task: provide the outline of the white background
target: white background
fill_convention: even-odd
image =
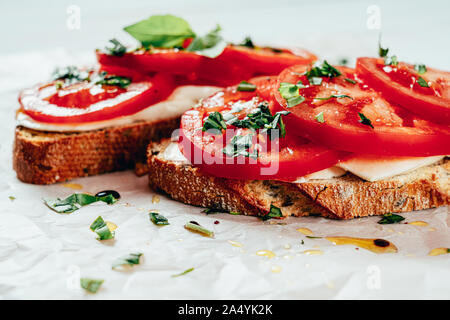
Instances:
[[[31,186],[17,181],[11,165],[11,155],[17,94],[20,89],[46,79],[55,66],[95,63],[94,49],[104,46],[109,38],[116,37],[128,44],[135,43],[121,29],[125,26],[154,14],[170,13],[184,17],[200,35],[220,23],[227,40],[238,41],[250,34],[256,43],[304,47],[333,62],[343,58],[353,59],[362,55],[376,55],[378,36],[382,31],[384,44],[402,59],[450,70],[450,40],[449,1],[323,1],[316,3],[309,1],[126,1],[2,1],[0,8],[1,49],[0,54],[0,173],[0,298],[67,298],[84,299],[107,298],[143,299],[154,298],[270,299],[289,298],[297,299],[328,298],[358,299],[367,298],[450,298],[449,256],[428,257],[430,248],[450,246],[448,208],[407,215],[407,221],[422,220],[429,222],[429,227],[406,225],[379,225],[376,218],[337,222],[319,218],[288,218],[286,226],[265,224],[255,218],[224,215],[205,216],[199,209],[171,201],[161,195],[161,203],[151,204],[152,194],[146,184],[146,178],[136,178],[131,171],[75,180],[87,193],[113,188],[122,193],[123,199],[113,207],[100,204],[84,208],[70,215],[62,216],[47,209],[42,202],[42,197],[66,196],[75,191],[58,184],[51,186]],[[352,246],[337,247],[325,240],[307,239],[295,229],[300,227],[308,227],[318,236],[337,235],[386,238],[396,244],[399,249],[397,254],[378,255]],[[99,243],[88,227],[98,215],[117,224],[117,241],[112,244]],[[135,250],[144,252],[145,260],[142,265],[127,273],[112,271],[110,265],[114,259]],[[106,279],[102,289],[95,295],[87,295],[75,287],[79,275]],[[195,220],[216,231],[216,239],[210,239],[189,233],[181,227],[188,220]],[[67,7],[76,4],[81,10],[81,29],[67,29]],[[149,222],[147,212],[152,208],[160,210],[172,223],[169,227],[157,228]],[[367,29],[368,6],[377,5],[381,13],[381,30]],[[272,250],[277,256],[271,259],[256,256],[256,250]],[[177,278],[169,276],[195,266],[193,273]],[[308,249],[323,250],[323,255],[306,255],[301,252]],[[239,248],[230,245],[229,240],[242,242],[243,247]],[[278,274],[271,271],[274,266],[282,268]],[[380,286],[371,286],[374,275]]]

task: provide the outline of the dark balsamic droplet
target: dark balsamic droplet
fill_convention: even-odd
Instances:
[[[190,221],[191,224],[200,225],[198,222],[194,221]]]
[[[117,191],[113,190],[103,190],[105,191],[101,191],[94,195],[97,197],[103,197],[108,195],[112,195],[115,199],[120,199],[121,196],[120,195]]]
[[[389,246],[390,242],[386,240],[382,239],[375,239],[374,242],[375,245],[381,247],[385,247]]]

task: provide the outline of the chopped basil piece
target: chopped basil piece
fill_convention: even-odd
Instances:
[[[204,36],[202,37],[198,37],[194,38],[194,39],[186,50],[187,51],[196,53],[210,58],[214,58],[220,55],[223,51],[227,45],[227,44],[219,33],[221,29],[219,25],[216,28]]]
[[[117,200],[110,194],[106,196],[99,197],[93,196],[89,194],[73,194],[68,197],[64,199],[56,198],[58,199],[44,199],[44,203],[51,209],[56,212],[61,213],[71,213],[77,210],[83,206],[88,205],[92,203],[100,201],[104,202],[108,204],[114,204]]]
[[[379,48],[378,51],[379,57],[383,58],[387,57],[389,50],[389,48],[383,48],[382,49],[380,40],[379,38],[378,47]]]
[[[218,130],[220,132],[228,127],[227,126],[222,115],[220,112],[215,111],[215,112],[210,113],[203,126],[202,131],[204,132],[210,129]]]
[[[389,214],[384,214],[381,220],[378,221],[378,224],[391,224],[400,222],[404,220],[405,218],[401,216],[396,214],[388,213]]]
[[[312,236],[308,236],[307,234],[306,238],[313,239],[319,239],[324,237]]]
[[[106,223],[100,215],[91,225],[90,228],[92,231],[96,232],[98,236],[96,240],[105,240],[114,239],[114,231],[111,231]]]
[[[12,196],[7,197],[12,201],[16,200],[16,197]]]
[[[310,84],[313,85],[321,85],[323,80],[323,78],[319,77],[310,77],[309,80]]]
[[[239,45],[239,46],[243,46],[254,49],[255,47],[252,40],[248,35]]]
[[[177,277],[185,275],[188,273],[192,272],[194,269],[195,268],[190,268],[186,270],[181,273],[170,276],[173,277]]]
[[[167,48],[182,47],[184,40],[188,38],[192,38],[196,36],[188,23],[184,19],[171,15],[154,15],[135,24],[125,27],[124,30],[137,40],[141,42],[142,46],[147,47],[151,46],[156,47]]]
[[[189,222],[185,224],[184,228],[192,232],[201,234],[202,235],[208,237],[214,237],[214,232],[207,229],[203,227],[198,224],[192,223],[193,222]]]
[[[418,74],[423,74],[427,72],[427,69],[425,65],[423,64],[418,64],[414,65],[415,72],[416,70]]]
[[[429,87],[429,86],[426,80],[425,81],[422,77],[418,77],[417,82],[421,87]]]
[[[123,56],[126,52],[127,48],[116,39],[114,38],[108,41],[114,45],[111,47],[107,47],[105,48],[107,52],[111,55],[116,56]]]
[[[52,75],[52,79],[55,80],[64,80],[64,82],[69,84],[82,81],[86,81],[89,80],[89,74],[87,71],[81,70],[78,67],[74,66],[66,66],[68,67],[59,68],[55,69]]]
[[[324,117],[323,111],[321,112],[315,116],[315,118],[319,123],[323,123],[325,122]]]
[[[169,225],[168,219],[162,215],[156,212],[153,212],[153,211],[149,213],[150,220],[156,225]]]
[[[260,218],[264,221],[274,218],[281,218],[283,217],[281,209],[277,207],[272,204],[271,203],[269,212],[265,215]]]
[[[131,79],[126,77],[116,76],[105,76],[104,78],[96,82],[96,84],[113,86],[117,86],[121,88],[125,88],[129,86],[131,83]]]
[[[367,125],[371,127],[373,129],[374,129],[373,124],[372,126],[371,120],[367,118],[364,114],[360,113],[358,113],[359,116],[361,120],[359,120],[359,122],[365,125]]]
[[[256,134],[251,133],[246,135],[238,135],[234,136],[228,144],[223,149],[223,153],[230,157],[235,157],[240,156],[256,158],[258,157],[258,151],[255,147],[251,153],[249,150],[253,145],[253,138]]]
[[[397,56],[393,55],[395,56],[386,57],[384,61],[385,66],[386,65],[397,66],[398,64]]]
[[[104,281],[105,280],[99,279],[81,278],[80,280],[80,284],[82,288],[91,293],[96,293],[100,288]]]
[[[350,83],[355,84],[357,83],[355,80],[347,78],[344,79],[344,80]]]
[[[132,266],[140,264],[140,257],[144,254],[140,253],[131,253],[114,261],[112,265],[112,269],[115,269],[119,267],[129,265],[127,266]]]
[[[241,215],[241,213],[239,212],[230,211],[229,214],[232,215]]]
[[[341,72],[328,63],[325,59],[322,64],[317,66],[313,67],[304,74],[309,78],[307,79],[314,77],[326,77],[330,78],[337,77],[341,75]]]
[[[347,58],[343,58],[339,60],[338,64],[342,66],[346,66],[348,64],[348,60]]]
[[[256,90],[256,85],[250,83],[246,81],[241,81],[239,85],[237,87],[237,91],[246,91],[251,92]]]
[[[299,94],[299,88],[303,88],[303,84],[301,82],[296,84],[297,85],[290,83],[282,82],[279,87],[278,90],[283,98],[286,99],[288,109],[289,108],[293,107],[301,103],[305,100],[305,98]]]
[[[212,208],[208,208],[204,210],[203,209],[203,213],[207,214],[208,216],[208,214],[223,213],[228,213],[228,211],[227,210]]]
[[[347,95],[330,95],[329,97],[315,98],[313,99],[318,100],[328,100],[334,98],[348,98],[353,100],[353,98]]]

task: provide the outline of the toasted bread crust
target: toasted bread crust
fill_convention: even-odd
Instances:
[[[326,180],[311,180],[305,183],[297,184],[274,181],[248,181],[219,178],[204,174],[201,170],[183,162],[169,161],[159,156],[170,141],[165,140],[160,143],[150,143],[147,154],[149,170],[149,186],[156,190],[162,190],[174,199],[188,204],[231,211],[236,211],[248,215],[263,215],[268,213],[271,204],[280,207],[284,216],[299,216],[318,215],[331,218],[344,219],[384,214],[392,212],[405,212],[450,205],[450,160],[445,160],[438,164],[419,169],[409,173],[381,181],[373,182],[367,182],[349,173],[342,177]]]
[[[13,167],[17,174],[18,179],[24,182],[36,184],[48,184],[70,180],[74,178],[93,175],[132,168],[137,161],[145,161],[145,151],[148,144],[151,140],[158,140],[164,137],[170,137],[171,133],[179,126],[179,118],[156,122],[138,122],[127,125],[86,132],[70,133],[62,133],[42,132],[25,128],[20,126],[16,128],[13,152]]]

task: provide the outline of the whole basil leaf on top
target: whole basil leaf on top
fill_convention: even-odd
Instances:
[[[187,51],[196,53],[210,58],[214,58],[220,55],[223,51],[227,45],[227,44],[219,33],[221,30],[221,28],[218,24],[215,29],[211,31],[203,37],[198,37],[194,38],[194,39],[186,50]]]
[[[166,48],[181,47],[185,39],[192,38],[196,36],[188,23],[184,19],[171,15],[155,15],[146,19],[124,28],[125,31],[140,42],[145,47],[153,46],[155,47]]]
[[[104,202],[108,204],[114,204],[117,200],[110,194],[105,196],[99,197],[88,194],[78,194],[76,193],[71,195],[64,199],[57,198],[55,199],[44,199],[44,202],[49,208],[58,213],[71,213],[77,210],[83,206],[88,205],[92,203],[100,201]]]

